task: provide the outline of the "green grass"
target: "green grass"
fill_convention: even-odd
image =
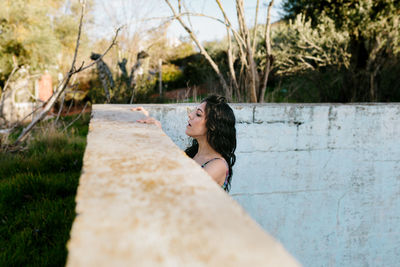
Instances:
[[[86,137],[88,130],[89,115],[87,113],[63,134],[54,128],[45,131],[50,122],[46,122],[40,125],[29,142],[26,150],[16,153],[10,153],[0,152],[0,266],[64,266],[67,254],[66,245],[73,220],[75,216],[75,197],[82,165],[82,159],[86,143]],[[67,118],[66,125],[72,118]]]

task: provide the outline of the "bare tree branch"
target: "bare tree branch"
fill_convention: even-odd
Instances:
[[[74,102],[75,93],[75,91],[71,100],[71,103],[70,103],[66,113],[66,115],[68,115],[71,109]]]
[[[70,123],[66,126],[65,127],[62,131],[62,132],[66,131],[69,127],[79,119],[84,112],[89,102],[86,102],[85,105],[79,115]]]
[[[189,16],[202,17],[208,18],[223,24],[231,30],[238,44],[244,45],[245,44],[243,39],[239,34],[232,26],[230,22],[227,23],[220,19],[212,16],[201,13],[185,12],[181,12],[183,13],[177,13],[177,15],[165,17],[153,17],[145,19],[142,21],[153,20],[161,20],[165,19],[168,21],[172,20],[177,19],[177,17]],[[220,10],[226,15],[224,10],[222,9]],[[219,7],[222,8],[222,7],[223,6]]]
[[[94,65],[97,60],[91,64],[83,68],[83,63],[80,68],[76,69],[75,66],[77,56],[80,43],[84,14],[85,14],[86,2],[85,0],[82,0],[81,5],[81,13],[76,44],[75,50],[73,58],[70,69],[65,77],[58,86],[56,91],[50,98],[46,103],[43,109],[35,119],[33,119],[31,123],[23,129],[21,133],[17,139],[14,143],[14,145],[18,145],[22,141],[23,141],[36,124],[45,118],[47,114],[54,105],[59,97],[64,91],[67,87],[70,80],[73,75],[86,69]],[[120,27],[116,32],[115,36],[110,47],[97,59],[99,60],[108,52],[115,43]]]
[[[245,47],[246,46],[245,41],[239,33],[233,28],[231,23],[220,1],[221,0],[216,0],[217,5],[218,3],[219,8],[223,15],[225,20],[225,25],[230,28],[238,44],[240,53],[242,54],[241,58],[245,58],[244,55],[243,47]],[[219,21],[223,22],[220,20],[219,20]]]
[[[116,32],[111,44],[109,46],[103,53],[100,57],[88,65],[83,67],[83,63],[82,66],[73,72],[71,73],[73,74],[84,71],[85,70],[91,67],[103,58],[116,43],[117,43],[116,40],[120,31],[121,31],[122,27],[119,27],[116,31]]]
[[[12,71],[8,77],[6,82],[3,88],[3,92],[1,93],[4,93],[7,89],[9,82],[11,78],[19,67],[17,66],[15,66]]]
[[[63,93],[62,98],[61,105],[59,111],[55,120],[54,121],[53,125],[55,125],[59,119],[60,116],[63,109],[65,99],[65,95]]]
[[[185,9],[187,14],[188,14],[187,16],[189,24],[192,29],[194,28],[192,24],[189,11],[184,1],[183,3],[184,9]],[[179,5],[181,5],[181,0],[178,1]],[[182,9],[179,9],[179,13],[182,13],[181,10]]]
[[[181,12],[181,0],[178,0],[178,8],[180,14]]]
[[[248,92],[250,96],[250,101],[256,104],[257,100],[257,92],[259,80],[255,62],[253,57],[253,53],[250,40],[250,36],[249,31],[246,24],[244,14],[244,7],[243,0],[236,0],[236,6],[237,14],[239,25],[240,32],[244,40],[245,40],[246,48],[245,52],[247,61],[248,61],[247,76],[249,84],[248,85]]]
[[[237,99],[240,99],[241,97],[239,89],[239,86],[237,82],[236,75],[234,68],[234,62],[232,48],[232,43],[231,36],[228,26],[226,29],[227,33],[228,43],[228,48],[227,53],[229,70],[231,79],[233,83],[233,85]]]
[[[259,0],[257,0],[256,7],[256,11],[254,24],[253,33],[253,39],[252,50],[255,51],[256,45],[257,27],[258,23],[257,22],[258,18],[259,6]]]
[[[173,13],[175,18],[179,21],[182,27],[187,31],[191,38],[195,43],[200,50],[201,53],[207,60],[216,73],[218,77],[223,88],[223,90],[227,99],[231,100],[231,91],[226,82],[220,71],[218,66],[217,65],[209,55],[197,38],[195,34],[193,32],[184,22],[181,17],[175,10],[171,4],[169,0],[165,0],[165,1],[168,5]]]

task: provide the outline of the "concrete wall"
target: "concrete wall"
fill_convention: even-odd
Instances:
[[[351,105],[329,104],[268,104],[262,105],[232,104],[236,116],[238,136],[237,163],[234,168],[231,194],[259,224],[276,238],[305,266],[399,266],[400,256],[400,104],[355,104]],[[145,106],[151,114],[161,120],[164,130],[176,144],[183,148],[187,145],[188,139],[184,134],[187,118],[187,108],[194,105],[179,104],[175,105]]]
[[[280,244],[258,226],[244,211],[240,206],[221,189],[201,167],[183,153],[162,130],[155,126],[135,123],[144,114],[130,111],[127,106],[107,105],[94,105],[89,130],[83,164],[76,200],[76,217],[73,224],[68,245],[67,266],[97,267],[106,266],[146,266],[185,267],[189,266],[226,267],[259,266],[294,267],[299,265]]]
[[[37,111],[33,114],[31,114],[40,104],[39,102],[32,102],[31,98],[38,98],[40,89],[39,83],[37,80],[33,80],[28,71],[23,65],[13,76],[6,90],[0,98],[0,120],[0,126],[5,123],[9,123],[22,122],[23,118],[25,122],[29,122],[36,116],[39,111]],[[4,118],[4,122],[2,118]],[[32,115],[28,116],[30,114]]]
[[[38,112],[32,113],[38,106],[39,104],[32,102],[27,102],[17,103],[14,101],[12,101],[15,91],[8,90],[10,91],[5,92],[5,95],[0,103],[0,114],[2,114],[7,123],[13,123],[21,121],[25,118],[24,122],[31,121],[35,117]]]

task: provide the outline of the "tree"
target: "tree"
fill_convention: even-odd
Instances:
[[[25,0],[5,0],[1,2],[0,15],[0,118],[3,115],[4,91],[10,89],[8,83],[15,72],[23,66],[25,66],[31,76],[47,70],[54,76],[61,71],[67,71],[66,60],[73,55],[74,51],[78,26],[79,22],[76,19],[76,15],[79,15],[80,5],[78,1],[72,1],[75,3],[66,6],[67,0],[51,0],[43,4],[43,1],[37,0],[23,1]],[[86,38],[84,34],[81,37],[84,41]]]
[[[290,19],[288,23],[279,23],[272,31],[272,44],[275,54],[276,72],[278,75],[283,74],[288,74],[299,73],[310,70],[318,70],[324,67],[330,66],[334,66],[338,68],[349,68],[350,62],[350,55],[348,51],[349,39],[349,34],[345,31],[337,31],[333,20],[326,16],[319,17],[321,22],[314,29],[311,25],[311,20],[306,21],[304,15],[300,14],[294,19]]]
[[[169,56],[171,51],[171,47],[166,36],[168,24],[157,25],[154,20],[149,18],[158,3],[154,0],[117,0],[113,1],[103,0],[97,2],[104,13],[107,19],[103,21],[98,30],[107,33],[119,26],[123,25],[118,43],[111,51],[110,56],[103,60],[110,68],[115,77],[116,85],[113,91],[110,92],[112,103],[131,103],[150,93],[153,88],[155,77],[147,74],[148,69],[153,75],[158,69],[158,63],[160,58],[164,62]],[[95,44],[93,50],[104,50],[108,45],[108,41],[104,38]],[[145,52],[149,56],[144,59],[141,52]],[[141,74],[142,70],[147,73]]]
[[[351,56],[349,70],[349,77],[348,82],[350,93],[349,101],[377,101],[379,96],[378,79],[381,70],[391,57],[399,54],[400,50],[399,35],[400,37],[400,1],[394,0],[346,0],[334,1],[324,0],[320,1],[314,0],[285,0],[283,5],[287,18],[294,18],[299,14],[303,14],[307,19],[311,19],[313,28],[322,23],[321,18],[323,13],[335,22],[335,26],[338,31],[346,31],[349,35],[349,40],[348,51]]]
[[[0,81],[4,81],[12,71],[14,65],[13,56],[16,60],[18,65],[28,65],[33,72],[54,68],[65,65],[65,58],[69,57],[73,54],[75,38],[77,33],[78,23],[75,16],[79,13],[79,2],[66,7],[66,0],[54,0],[46,1],[46,5],[40,0],[33,0],[29,1],[21,0],[3,0],[1,6],[0,13]],[[85,39],[84,34],[81,38]]]
[[[81,13],[80,17],[78,30],[74,52],[70,69],[69,70],[64,78],[60,83],[57,88],[56,92],[45,102],[42,108],[37,117],[33,119],[31,123],[26,126],[19,135],[14,144],[17,145],[21,143],[31,131],[37,123],[44,119],[47,114],[54,105],[64,91],[67,87],[72,76],[76,75],[78,73],[90,68],[95,64],[100,61],[103,57],[115,44],[118,33],[121,29],[117,29],[116,33],[113,40],[111,44],[103,54],[102,54],[94,61],[92,63],[85,66],[83,61],[80,67],[75,66],[79,49],[83,23],[84,13],[85,15],[86,1],[82,0],[81,3]]]
[[[270,43],[270,11],[273,5],[273,0],[269,2],[267,16],[265,36],[266,56],[266,62],[264,70],[257,67],[255,60],[255,33],[251,34],[246,23],[243,0],[236,0],[237,19],[239,24],[239,31],[235,30],[232,26],[231,19],[227,15],[220,0],[216,0],[217,5],[223,16],[223,20],[211,17],[205,14],[197,14],[188,11],[183,1],[177,0],[178,8],[176,9],[169,0],[165,0],[173,14],[172,18],[177,20],[187,32],[202,54],[206,59],[217,75],[225,95],[228,99],[232,99],[234,93],[237,99],[241,99],[244,93],[251,102],[263,102],[269,73],[271,69],[272,57]],[[229,69],[228,82],[224,74],[203,46],[199,41],[191,26],[190,16],[204,16],[218,21],[222,23],[226,26],[227,32],[228,47],[226,52]],[[255,29],[257,25],[257,18],[260,1],[257,1],[256,10]],[[237,58],[240,66],[238,71],[235,70],[234,63]],[[188,17],[188,23],[182,18]],[[235,39],[235,43],[231,40]],[[233,48],[236,44],[236,49]]]

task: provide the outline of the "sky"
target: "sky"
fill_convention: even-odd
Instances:
[[[95,26],[91,31],[91,35],[97,38],[105,38],[110,39],[114,34],[115,29],[119,26],[123,25],[127,25],[125,29],[127,35],[130,36],[136,31],[142,31],[158,25],[173,14],[164,0],[95,0],[94,16]],[[222,23],[213,20],[209,18],[191,16],[191,22],[195,33],[201,42],[206,41],[210,41],[222,39],[226,34],[226,30]],[[186,7],[190,12],[206,14],[223,20],[222,14],[214,0],[185,0]],[[246,21],[249,28],[254,26],[256,0],[244,0]],[[168,31],[168,36],[173,39],[177,39],[181,37],[187,37],[188,35],[181,25],[176,20],[170,24]],[[223,6],[234,27],[237,28],[235,0],[221,0]],[[278,21],[282,14],[282,10],[281,5],[283,0],[275,0],[271,15],[271,22]],[[268,0],[261,1],[258,19],[258,23],[265,24],[266,18]],[[170,0],[171,4],[176,4],[177,0]],[[182,9],[186,8],[182,5]]]
[[[191,20],[196,33],[201,41],[210,41],[220,39],[226,35],[226,28],[222,23],[211,20],[213,19],[194,17]],[[196,0],[191,2],[187,9],[196,11],[196,13],[203,13],[218,18],[223,19],[220,11],[214,0]],[[225,0],[225,1],[221,1],[226,13],[229,18],[233,18],[231,22],[237,30],[236,9],[234,0]],[[255,0],[250,1],[248,0],[245,4],[246,21],[249,28],[254,25],[256,2]],[[171,35],[179,36],[182,35],[187,35],[186,31],[183,28],[177,21],[170,27]],[[280,0],[274,0],[274,7],[271,12],[271,18],[272,22],[279,20],[280,16],[278,7],[282,1]],[[267,9],[266,4],[260,7],[258,23],[265,24],[266,20]],[[270,1],[259,1],[265,4]]]

